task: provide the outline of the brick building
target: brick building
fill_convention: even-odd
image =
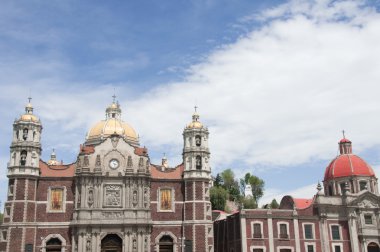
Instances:
[[[326,169],[324,176],[324,191],[319,183],[317,188],[318,192],[312,199],[297,199],[287,195],[282,199],[279,209],[245,209],[214,223],[214,250],[220,252],[344,252],[379,252],[380,234],[380,198],[376,176],[371,167],[362,159],[356,155],[352,154],[352,143],[344,137],[339,143],[340,155],[333,159]]]
[[[89,130],[86,140],[80,147],[76,163],[64,164],[57,161],[54,150],[49,161],[40,160],[42,123],[33,112],[33,108],[29,101],[25,109],[25,113],[13,123],[13,137],[10,149],[10,160],[7,167],[9,180],[7,197],[4,207],[4,222],[1,227],[0,251],[86,252],[95,251],[107,252],[178,251],[213,251],[213,229],[209,196],[211,169],[209,165],[208,130],[199,120],[199,115],[195,112],[190,123],[184,129],[183,163],[173,168],[168,167],[166,157],[160,165],[151,164],[147,149],[140,146],[138,136],[133,128],[121,120],[121,108],[115,100],[106,110],[106,118],[95,125]]]

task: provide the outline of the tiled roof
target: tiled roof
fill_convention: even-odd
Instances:
[[[41,160],[40,160],[39,164],[40,172],[40,176],[43,177],[73,177],[75,172],[75,165],[73,164],[59,165],[53,165],[49,166],[48,164]]]
[[[293,198],[294,203],[296,208],[299,209],[303,209],[307,208],[313,203],[313,199],[305,199],[297,198]]]
[[[80,153],[83,154],[91,154],[95,152],[95,150],[94,146],[88,145],[90,146],[86,146],[80,145]]]
[[[151,169],[151,176],[154,180],[154,178],[163,179],[182,179],[182,176],[184,169],[183,163],[174,168],[165,168],[165,170],[163,171],[161,170],[161,166],[151,164],[150,171]]]
[[[135,151],[133,152],[137,155],[142,156],[147,156],[148,151],[146,147],[141,147],[143,148],[139,147],[135,147]]]
[[[370,166],[362,159],[356,155],[352,154],[343,154],[331,161],[331,162],[327,167],[325,173],[324,180],[327,181],[339,177],[362,176],[375,176],[374,172]]]

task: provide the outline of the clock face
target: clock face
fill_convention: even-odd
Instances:
[[[112,159],[111,161],[110,159],[109,165],[111,169],[117,169],[119,166],[119,161],[116,159]]]

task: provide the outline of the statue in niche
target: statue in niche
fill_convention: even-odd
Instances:
[[[86,156],[84,157],[84,161],[83,165],[84,167],[88,167],[89,165],[89,160],[88,156]]]
[[[97,155],[96,160],[96,164],[95,165],[96,167],[100,167],[101,166],[100,155]]]
[[[131,156],[128,156],[127,167],[132,167],[133,165]]]
[[[79,156],[77,159],[77,167],[81,167],[81,161]]]
[[[87,239],[86,246],[86,252],[91,252],[92,251],[91,248],[91,240],[90,239],[92,238],[88,237]]]
[[[25,128],[23,131],[23,140],[27,140],[28,133],[28,129]]]
[[[94,200],[93,189],[89,189],[88,194],[88,206],[91,208],[94,202]]]
[[[201,136],[197,135],[195,138],[195,142],[196,146],[201,146]]]
[[[144,250],[147,251],[148,245],[148,238],[149,237],[145,236],[144,241]]]
[[[27,151],[23,150],[21,153],[20,161],[20,165],[23,166],[25,166],[26,165]]]
[[[135,207],[137,204],[137,192],[135,189],[133,192],[133,196],[132,201]]]
[[[144,158],[140,157],[139,162],[139,168],[142,168],[143,166],[143,159]]]
[[[148,207],[149,205],[149,193],[148,189],[145,189],[144,192],[144,203],[145,207]]]

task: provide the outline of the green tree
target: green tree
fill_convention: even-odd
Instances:
[[[210,190],[210,200],[212,205],[212,209],[215,210],[220,210],[224,211],[226,202],[228,196],[228,192],[222,187],[218,186],[213,186]]]
[[[249,197],[251,198],[243,198],[242,202],[243,206],[241,206],[245,209],[253,209],[257,208],[257,204],[255,200],[256,199]]]
[[[223,187],[229,191],[234,185],[235,183],[235,175],[231,169],[225,169],[221,174],[221,175],[223,182]]]
[[[275,200],[274,198],[270,204],[271,209],[278,209],[279,207],[279,205],[277,201],[276,202],[276,198]]]
[[[263,180],[256,176],[249,174],[251,173],[246,173],[246,175],[244,177],[244,181],[246,184],[250,184],[252,188],[252,194],[255,201],[257,203],[259,199],[263,196],[264,190],[264,186],[265,184]]]
[[[219,173],[218,173],[215,178],[214,185],[215,186],[222,186],[223,182],[223,180]]]

